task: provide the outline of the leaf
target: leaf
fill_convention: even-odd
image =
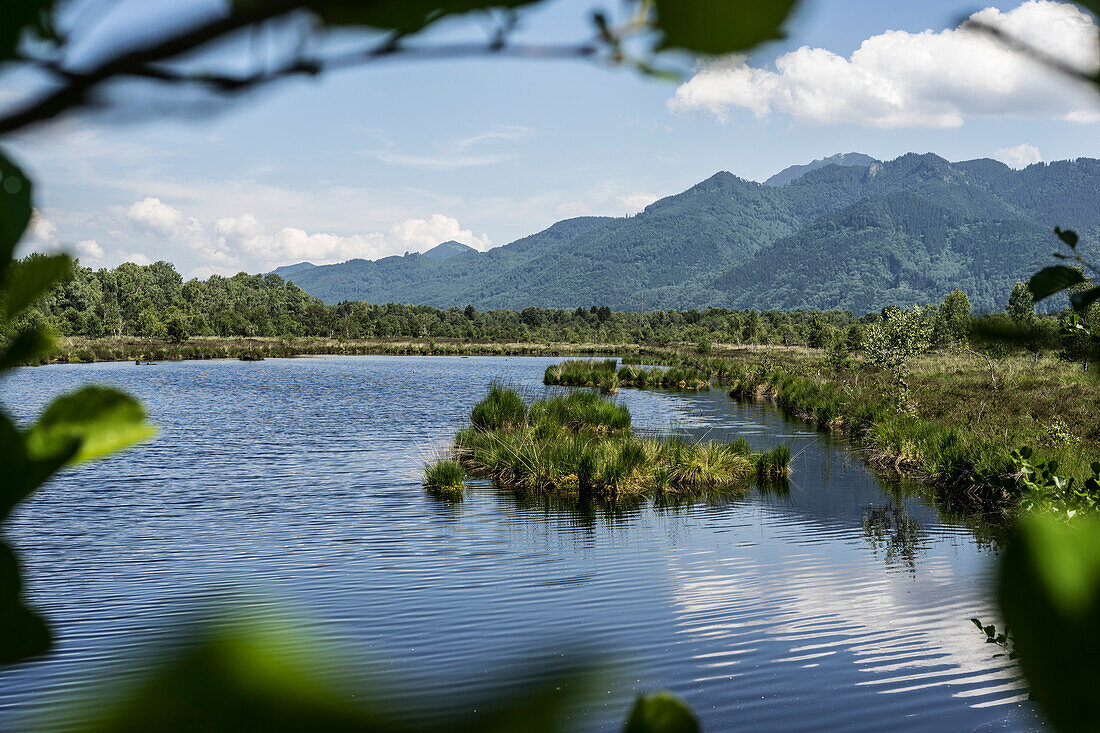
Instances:
[[[12,258],[15,247],[29,223],[32,211],[31,202],[31,185],[25,174],[0,152],[0,278],[2,278]],[[16,3],[3,3],[3,7],[23,5],[17,1]],[[0,31],[0,57],[3,53],[3,39]],[[4,27],[4,20],[0,15],[0,27]]]
[[[1002,558],[999,582],[999,594],[1002,612],[1014,635],[1016,652],[1032,693],[1056,730],[1093,730],[1100,717],[1100,667],[1095,662],[1100,656],[1100,636],[1096,632],[1100,625],[1100,519],[1081,516],[1068,525],[1046,516],[1028,516],[1022,519]]]
[[[1072,306],[1077,312],[1082,313],[1094,302],[1100,298],[1100,287],[1094,287],[1089,290],[1082,292],[1074,293],[1070,295],[1070,301]]]
[[[270,611],[257,614],[258,599],[247,599],[235,607],[200,609],[189,617],[169,642],[139,662],[140,676],[123,669],[108,676],[113,680],[136,680],[127,686],[99,683],[55,712],[56,723],[34,726],[33,730],[132,731],[264,731],[268,733],[425,730],[395,723],[382,697],[360,684],[352,690],[343,686],[350,670],[333,649],[305,630],[303,623]],[[446,701],[452,709],[445,711],[435,708],[443,697],[429,690],[422,697],[421,709],[447,715],[445,721],[428,728],[459,733],[521,731],[525,733],[548,733],[565,729],[566,714],[577,707],[582,695],[591,696],[595,676],[584,671],[550,671],[549,680],[485,700],[462,700],[463,712],[456,712],[455,700]],[[518,678],[535,676],[525,671]]]
[[[1079,270],[1065,266],[1059,265],[1044,268],[1030,278],[1028,285],[1028,289],[1032,296],[1033,300],[1037,302],[1065,289],[1085,281],[1084,276]]]
[[[0,371],[27,364],[34,363],[37,359],[50,353],[55,343],[53,336],[47,330],[36,328],[20,333],[0,354]]]
[[[639,695],[631,711],[624,728],[624,733],[694,733],[700,730],[699,723],[691,709],[683,699],[669,691],[658,691],[647,695]]]
[[[5,306],[7,317],[11,318],[18,314],[69,272],[73,264],[72,259],[65,255],[37,256],[26,259],[9,276],[4,290],[6,298]]]
[[[156,433],[156,429],[145,421],[145,410],[139,401],[117,390],[91,386],[61,397],[51,403],[27,435],[27,453],[32,458],[47,458],[66,448],[73,439],[80,439],[80,447],[68,462],[76,463],[98,457],[121,449],[148,438]]]
[[[0,466],[5,467],[0,473],[0,523],[4,520],[16,504],[41,485],[70,459],[79,447],[79,441],[70,442],[67,448],[59,448],[56,454],[46,459],[32,460],[26,454],[25,438],[4,414],[0,411]]]
[[[16,556],[5,543],[0,542],[0,665],[6,665],[39,655],[50,649],[51,635],[43,619],[25,606],[22,601],[22,585]]]
[[[1066,244],[1072,249],[1075,249],[1078,242],[1078,236],[1074,230],[1064,230],[1056,226],[1054,230],[1056,235]]]
[[[784,37],[782,26],[798,4],[798,0],[722,0],[655,0],[656,14],[655,27],[663,33],[660,49],[680,49],[700,54],[718,55],[750,49],[763,42]]]

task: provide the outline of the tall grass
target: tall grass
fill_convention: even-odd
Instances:
[[[630,414],[625,406],[591,392],[577,392],[534,402],[526,409],[524,421],[510,419],[495,427],[483,421],[457,432],[452,451],[455,460],[471,475],[487,477],[516,489],[606,497],[668,492],[681,493],[712,489],[745,489],[756,476],[779,474],[781,469],[762,469],[761,455],[752,454],[744,438],[729,442],[692,442],[677,438],[659,439],[636,436],[630,429]],[[485,399],[474,407],[473,414],[496,414],[501,404],[513,404],[520,396],[498,385],[493,385]]]
[[[424,483],[425,487],[433,492],[449,494],[461,494],[464,489],[465,471],[460,463],[452,459],[441,459],[433,463],[426,465]]]
[[[487,396],[474,407],[471,417],[471,425],[481,430],[505,430],[515,428],[525,423],[527,410],[526,405],[520,396],[497,382],[490,386]]]
[[[606,393],[616,392],[619,387],[654,388],[709,389],[709,376],[705,372],[689,367],[676,366],[670,369],[648,368],[632,365],[627,365],[615,371],[615,360],[594,361],[588,360],[571,360],[549,366],[544,373],[544,383],[548,385],[595,387]]]

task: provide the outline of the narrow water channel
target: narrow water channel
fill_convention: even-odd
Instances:
[[[52,366],[18,371],[0,385],[0,400],[21,419],[29,419],[54,395],[88,382],[115,384],[143,398],[162,432],[154,442],[116,457],[68,472],[20,507],[6,531],[25,564],[30,598],[51,620],[59,642],[50,657],[0,674],[0,729],[18,728],[54,700],[132,654],[193,598],[214,588],[244,588],[297,609],[347,656],[361,662],[366,686],[385,681],[392,705],[414,720],[430,719],[422,700],[458,706],[544,674],[551,664],[597,663],[602,671],[599,694],[572,721],[577,729],[614,729],[638,691],[668,687],[689,700],[709,730],[922,730],[1025,730],[1039,727],[1015,672],[968,620],[991,615],[988,588],[997,547],[947,518],[905,485],[876,477],[844,441],[786,419],[770,405],[734,403],[720,390],[697,394],[625,390],[621,396],[641,429],[725,438],[744,436],[757,448],[787,441],[795,452],[791,487],[663,505],[586,506],[514,496],[482,481],[456,503],[433,500],[420,488],[421,466],[433,447],[444,445],[492,378],[537,394],[548,358],[325,357],[278,360]]]

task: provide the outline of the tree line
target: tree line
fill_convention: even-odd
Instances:
[[[857,316],[850,311],[693,309],[684,310],[612,311],[607,305],[562,309],[530,307],[518,310],[441,309],[429,306],[345,301],[329,306],[276,274],[220,276],[185,281],[170,263],[161,261],[146,266],[126,262],[113,269],[94,269],[78,266],[6,327],[5,340],[35,327],[47,327],[64,336],[90,338],[144,338],[178,342],[194,337],[321,337],[341,339],[434,339],[582,343],[694,344],[705,352],[712,343],[825,347],[836,346],[852,351],[862,350],[868,327],[890,316],[895,307]],[[966,341],[979,334],[1011,327],[1026,334],[1024,346],[1037,352],[1060,349],[1071,358],[1082,358],[1088,351],[1087,339],[1065,325],[1070,313],[1037,313],[1026,286],[1019,282],[1006,299],[1004,312],[974,317],[968,296],[956,288],[939,303],[922,308],[932,345]],[[15,277],[42,255],[33,254],[15,263]],[[1095,312],[1085,318],[1100,321]]]

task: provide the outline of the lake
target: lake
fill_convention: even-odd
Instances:
[[[548,359],[483,357],[320,357],[245,362],[61,365],[18,370],[0,384],[0,400],[21,420],[29,420],[52,396],[90,382],[116,385],[142,398],[162,432],[152,443],[61,475],[18,509],[6,531],[24,561],[29,598],[51,621],[59,642],[48,658],[0,674],[0,729],[16,728],[46,702],[102,675],[188,606],[188,600],[213,589],[242,588],[294,608],[372,678],[394,687],[390,703],[414,721],[433,720],[420,696],[457,706],[543,675],[552,664],[595,661],[602,669],[599,694],[569,721],[576,730],[616,729],[638,691],[668,688],[687,698],[708,730],[923,730],[1019,730],[1039,727],[1018,675],[968,619],[992,617],[989,589],[996,548],[940,514],[907,485],[875,475],[846,441],[785,418],[770,405],[735,403],[721,389],[698,394],[626,390],[620,395],[640,429],[724,438],[744,435],[756,449],[787,441],[795,453],[790,491],[765,490],[672,505],[586,506],[514,495],[485,482],[475,482],[460,502],[433,500],[421,487],[423,461],[449,440],[494,377],[537,396]]]

